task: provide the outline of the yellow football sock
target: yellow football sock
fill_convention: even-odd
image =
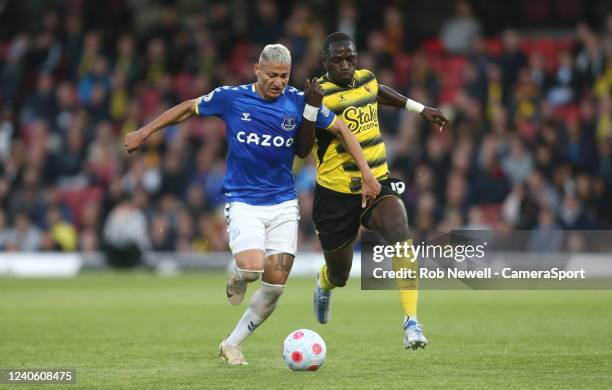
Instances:
[[[418,290],[400,290],[400,302],[403,308],[406,315],[410,318],[415,318],[417,314]]]
[[[403,268],[414,270],[415,278],[397,279],[397,280],[400,291],[400,302],[407,316],[413,318],[417,316],[418,290],[418,264],[412,252],[412,240],[407,240],[406,243],[410,249],[407,257],[393,257],[393,270],[397,271]]]
[[[323,264],[320,269],[319,278],[319,284],[320,288],[326,291],[329,291],[335,288],[336,286],[331,283],[328,278],[327,268],[327,264]]]

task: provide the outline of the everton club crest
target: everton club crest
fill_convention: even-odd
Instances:
[[[283,122],[282,122],[281,126],[283,130],[288,131],[294,130],[297,124],[297,121],[295,116],[284,115]]]

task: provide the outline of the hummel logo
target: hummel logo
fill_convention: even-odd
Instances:
[[[243,112],[242,115],[242,116],[241,120],[246,121],[251,121],[251,117],[250,119],[251,114],[247,112]]]

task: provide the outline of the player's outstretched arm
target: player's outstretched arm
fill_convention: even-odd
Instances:
[[[129,133],[124,138],[124,146],[130,154],[131,153],[139,148],[144,143],[146,139],[154,133],[163,128],[170,125],[180,123],[188,119],[197,113],[195,111],[196,100],[187,100],[173,107],[161,114],[161,115],[151,122],[137,130]]]
[[[336,135],[344,147],[353,158],[357,165],[362,175],[362,187],[361,191],[362,197],[362,207],[366,207],[369,201],[374,200],[380,192],[381,186],[374,176],[366,160],[361,147],[359,143],[353,134],[342,120],[337,117],[333,124],[328,129],[332,134]]]
[[[318,110],[322,103],[324,95],[321,87],[316,77],[311,80],[306,80],[304,92],[305,101],[306,105],[304,111],[304,118],[298,131],[296,137],[296,154],[301,158],[307,157],[310,153],[314,145],[315,139],[315,134],[316,122]]]
[[[391,88],[381,84],[378,84],[378,89],[377,100],[379,104],[406,109],[409,111],[420,113],[428,122],[438,125],[441,130],[448,129],[450,122],[441,110],[435,108],[427,107],[402,95]]]

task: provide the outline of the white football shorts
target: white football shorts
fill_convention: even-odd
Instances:
[[[294,199],[275,205],[252,205],[241,202],[231,202],[225,204],[225,217],[227,221],[230,240],[229,244],[233,254],[250,249],[260,249],[264,251],[266,257],[279,253],[288,253],[295,256],[297,252],[298,223],[300,219],[298,201]]]

